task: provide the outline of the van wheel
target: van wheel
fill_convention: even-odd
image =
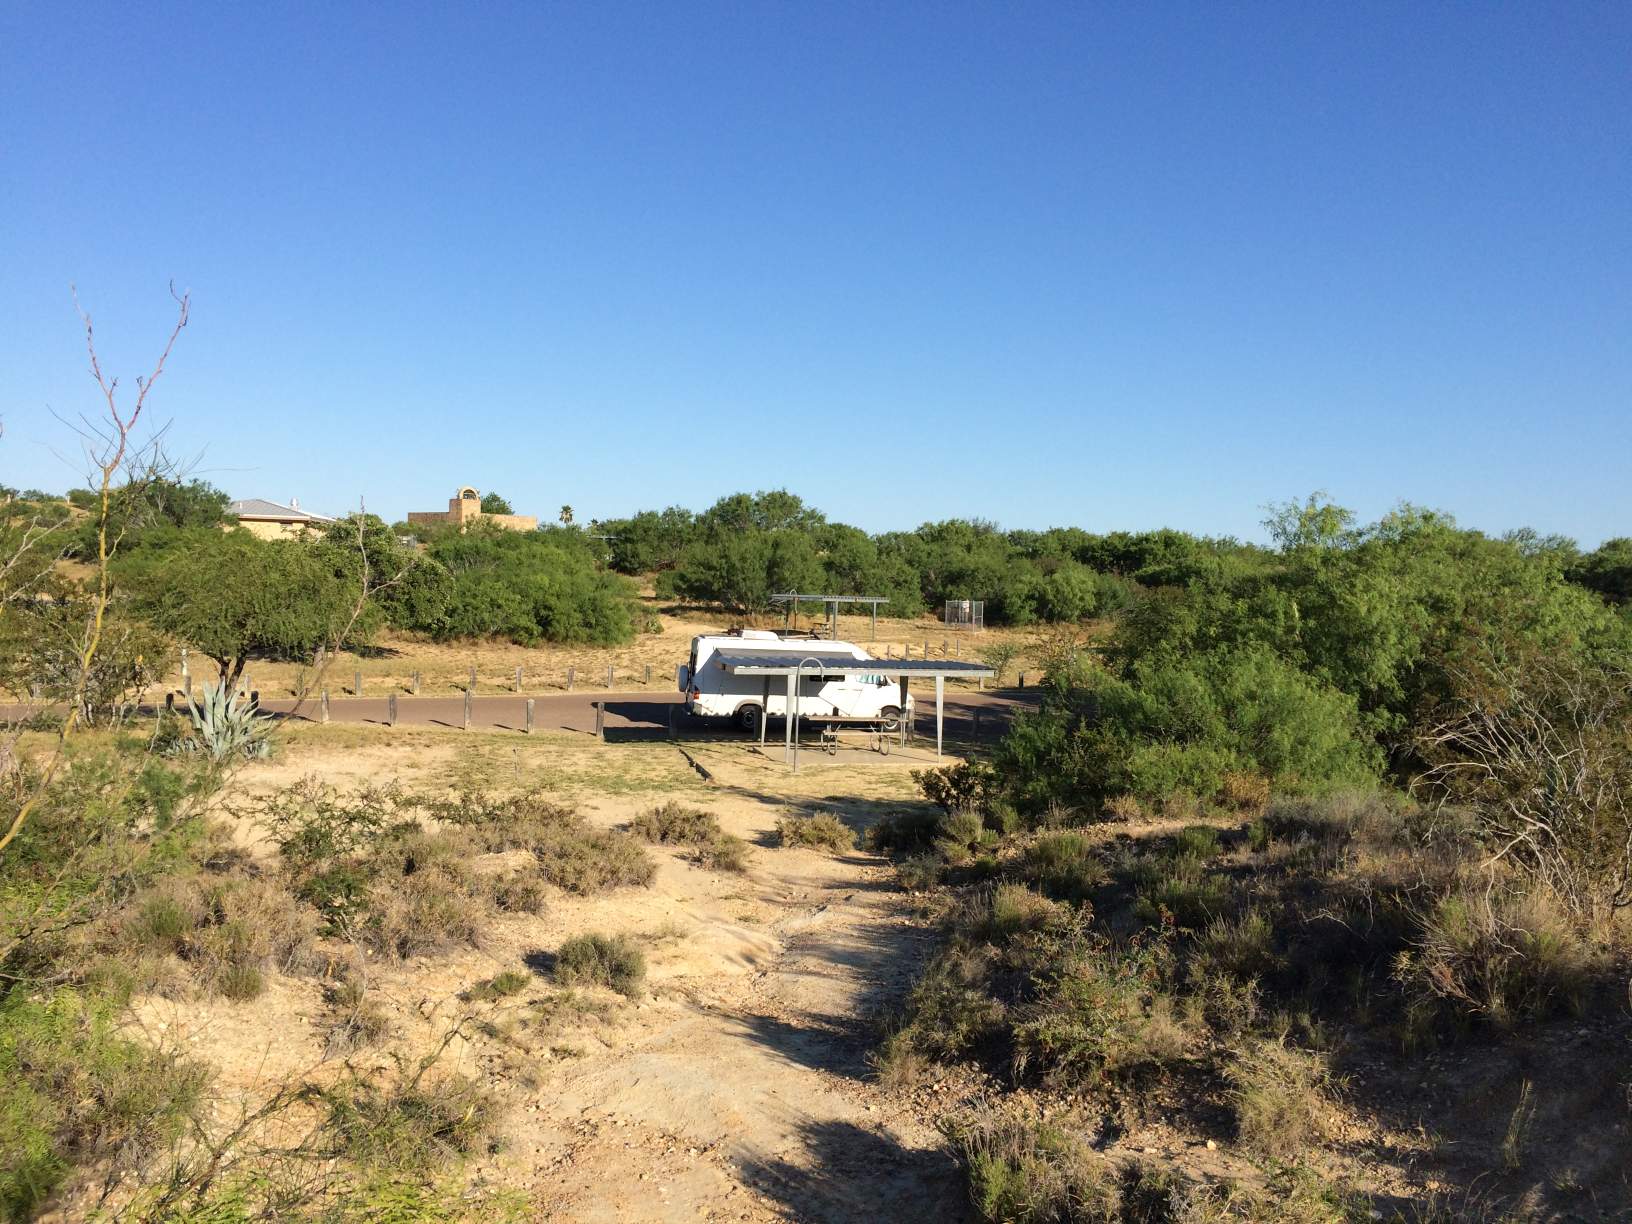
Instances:
[[[754,704],[747,704],[738,708],[735,714],[735,721],[739,729],[749,734],[755,734],[759,730],[761,715],[761,708]]]
[[[883,721],[883,729],[890,732],[898,731],[900,724],[901,712],[899,708],[894,706],[888,706],[882,710],[880,716]]]

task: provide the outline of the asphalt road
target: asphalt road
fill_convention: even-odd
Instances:
[[[604,730],[617,737],[667,734],[673,708],[678,732],[718,731],[725,723],[694,718],[681,710],[682,696],[641,691],[534,695],[534,729],[538,732],[565,731],[594,733],[597,703],[605,703]],[[944,702],[945,735],[965,739],[973,735],[976,710],[980,711],[982,738],[999,734],[1015,710],[1035,703],[1033,691],[949,693]],[[397,726],[463,727],[465,698],[400,695],[397,700]],[[522,695],[475,695],[471,700],[472,729],[521,731],[525,724],[526,695]],[[388,724],[388,699],[383,697],[330,697],[330,722]],[[293,700],[262,699],[261,708],[267,712],[316,721],[319,715],[317,699],[308,699],[296,713]],[[934,736],[934,699],[915,695],[915,727],[919,735]],[[772,717],[770,731],[775,739],[782,720]]]
[[[604,727],[611,739],[667,735],[671,709],[682,704],[682,694],[641,692],[546,693],[534,696],[535,732],[567,731],[594,734],[597,703],[605,703]],[[1036,704],[1037,690],[1000,691],[947,693],[944,706],[944,731],[948,738],[972,738],[977,710],[981,713],[981,739],[999,736],[1015,710]],[[397,699],[397,726],[460,728],[464,725],[464,697],[401,695]],[[524,728],[526,695],[478,694],[471,698],[471,727],[478,729],[521,732]],[[330,722],[388,725],[387,697],[330,697]],[[297,708],[293,699],[264,698],[260,707],[267,713],[316,722],[319,717],[319,701],[313,696]],[[915,729],[920,736],[934,736],[934,699],[915,693]],[[718,734],[726,723],[694,718],[674,708],[677,732]],[[37,707],[0,705],[0,722],[24,718],[39,712]],[[781,719],[770,719],[769,738],[780,739]]]

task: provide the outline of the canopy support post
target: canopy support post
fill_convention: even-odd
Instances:
[[[785,733],[785,762],[790,763],[793,759],[794,711],[796,676],[795,672],[788,672],[786,679]]]
[[[938,673],[935,677],[936,703],[936,757],[939,761],[942,756],[944,692],[945,676]]]
[[[760,746],[763,751],[766,741],[766,725],[768,721],[768,712],[771,680],[768,675],[764,679],[759,731]]]

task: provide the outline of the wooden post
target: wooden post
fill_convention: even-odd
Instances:
[[[515,669],[514,678],[514,692],[521,693],[523,682],[523,671],[522,667],[518,665]]]
[[[421,673],[417,670],[412,674],[410,691],[411,695],[418,696],[420,692],[421,684]]]
[[[362,683],[360,669],[354,671],[354,682],[352,688],[352,692],[354,696],[362,696]]]
[[[953,639],[953,658],[961,658],[961,639]]]
[[[393,727],[397,724],[398,710],[398,700],[396,692],[392,692],[388,696],[387,719],[387,725]]]
[[[596,714],[595,725],[595,736],[598,741],[604,742],[604,724],[605,704],[602,700],[594,702]]]
[[[467,693],[474,692],[477,684],[477,675],[476,668],[472,667],[469,672],[467,689]]]
[[[943,637],[942,648],[942,657],[944,658],[949,657],[949,644],[947,639]]]
[[[652,668],[649,663],[645,665],[644,676],[644,682],[648,687],[652,681]]]
[[[573,689],[575,681],[575,668],[569,666],[566,673],[566,691],[571,692]]]
[[[532,698],[527,698],[525,704],[525,716],[524,733],[528,735],[533,735],[535,719],[535,700]]]
[[[606,683],[605,687],[609,690],[613,688],[614,682],[614,665],[608,665],[606,673]]]
[[[1025,686],[1026,673],[1021,671],[1018,677],[1018,687],[1023,690]]]
[[[329,696],[327,690],[325,689],[320,691],[319,710],[319,723],[326,724],[330,721],[329,706]]]
[[[464,695],[463,722],[463,729],[468,731],[471,727],[472,717],[473,693],[471,689],[467,688]]]

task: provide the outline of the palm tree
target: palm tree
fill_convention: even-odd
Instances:
[[[568,526],[572,525],[574,518],[573,508],[569,505],[563,505],[560,510],[559,519],[562,524]]]

